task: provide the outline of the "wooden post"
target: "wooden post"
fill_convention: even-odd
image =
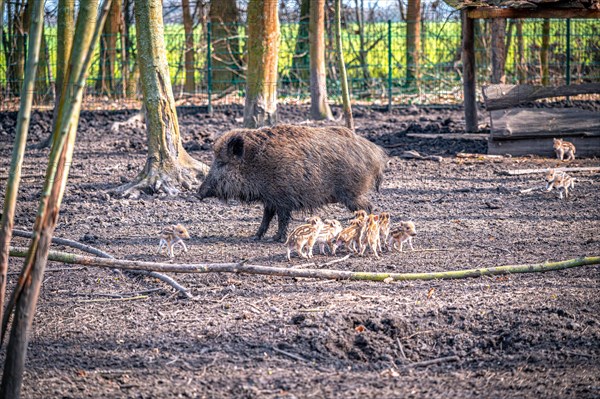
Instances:
[[[467,16],[467,9],[461,10],[462,18],[462,52],[463,74],[464,103],[466,130],[469,133],[478,132],[477,119],[476,88],[475,71],[474,27],[474,20]]]

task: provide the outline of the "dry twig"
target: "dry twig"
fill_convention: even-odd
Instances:
[[[273,351],[282,354],[291,358],[299,361],[306,362],[307,360],[298,355],[279,349],[275,347],[272,347]]]
[[[531,174],[544,173],[549,172],[550,168],[540,168],[536,169],[524,169],[508,170],[503,172],[503,174],[512,175],[512,176],[517,175]],[[589,172],[600,171],[600,167],[567,167],[565,168],[552,168],[557,171],[574,172]]]

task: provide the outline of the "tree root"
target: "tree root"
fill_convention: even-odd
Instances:
[[[62,238],[52,237],[52,243],[66,246],[80,250],[97,256],[101,258],[111,259],[115,259],[113,256],[97,248],[74,241]],[[174,288],[189,299],[193,296],[189,293],[188,289],[182,286],[170,277],[154,271],[138,270],[128,270],[127,274],[148,276],[156,278],[164,282]],[[25,238],[32,238],[33,233],[16,229],[14,229],[12,235]]]
[[[208,172],[208,166],[187,156],[190,160],[177,166],[162,166],[157,165],[144,168],[144,171],[138,175],[134,181],[121,186],[115,189],[114,192],[119,195],[128,198],[135,199],[139,198],[142,192],[149,194],[165,193],[170,196],[177,196],[180,192],[180,187],[190,191],[193,186],[198,183],[198,177],[204,177]]]

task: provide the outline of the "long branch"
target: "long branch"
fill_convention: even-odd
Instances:
[[[72,264],[130,270],[139,270],[181,273],[233,273],[254,274],[289,277],[341,280],[360,280],[383,281],[390,278],[397,281],[420,280],[455,279],[521,273],[530,273],[554,271],[583,266],[600,264],[600,256],[577,258],[563,261],[516,265],[510,265],[486,268],[479,268],[451,271],[424,273],[393,273],[371,272],[354,272],[337,270],[317,269],[295,269],[258,265],[247,264],[242,262],[230,263],[168,264],[164,263],[110,259],[78,255],[55,251],[49,251],[48,260]],[[26,257],[27,249],[13,246],[10,251],[10,257]]]
[[[97,256],[101,258],[114,259],[113,256],[101,250],[91,246],[80,243],[76,241],[56,237],[52,237],[52,243],[71,247]],[[154,271],[132,270],[128,270],[131,274],[148,276],[156,278],[164,282],[180,292],[187,298],[191,298],[192,296],[189,292],[189,290],[170,277]],[[33,233],[21,230],[15,229],[13,231],[14,236],[29,238],[33,238]]]

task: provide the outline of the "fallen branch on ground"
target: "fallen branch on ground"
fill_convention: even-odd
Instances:
[[[398,347],[401,353],[404,360],[408,360],[404,352],[402,343],[401,342],[399,338],[397,336],[396,340],[398,344]]]
[[[242,262],[232,263],[167,264],[163,263],[110,259],[78,255],[54,251],[49,251],[48,260],[73,264],[129,270],[136,270],[178,273],[239,273],[301,278],[310,278],[340,280],[359,280],[382,281],[391,278],[398,281],[420,280],[455,279],[496,275],[502,275],[518,273],[529,273],[553,271],[583,266],[600,264],[600,256],[579,258],[564,261],[533,264],[513,265],[452,271],[424,273],[391,273],[369,272],[356,272],[322,269],[295,269],[247,264]],[[10,252],[10,257],[25,257],[28,249],[20,247],[11,247]]]
[[[534,186],[536,187],[526,188],[528,189],[523,189],[518,192],[521,194],[526,194],[531,192],[535,190],[539,190],[541,191],[545,189],[545,187],[543,186]]]
[[[600,167],[568,167],[564,168],[559,167],[555,168],[531,169],[524,169],[508,170],[503,172],[503,174],[512,175],[522,175],[527,174],[546,173],[551,169],[555,169],[556,171],[575,172],[582,172],[586,171],[591,172],[596,171],[600,171]]]
[[[477,133],[407,133],[405,137],[414,138],[434,139],[457,140],[488,140],[490,134],[484,133],[485,134]]]
[[[279,349],[275,347],[272,347],[272,350],[278,353],[282,354],[291,358],[302,362],[306,362],[307,360],[300,356],[283,350]]]
[[[191,299],[193,296],[189,293],[188,289],[182,286],[172,278],[163,274],[154,271],[140,270],[130,270],[127,272],[134,274],[152,277],[164,282],[174,288],[185,296],[186,298]]]
[[[474,153],[462,153],[462,152],[456,154],[456,158],[467,159],[484,159],[497,160],[501,160],[505,158],[504,156],[500,155],[493,155]]]
[[[73,248],[95,255],[99,257],[108,258],[114,259],[114,257],[107,253],[103,251],[98,249],[79,242],[57,237],[52,237],[52,243],[54,244],[66,246]],[[13,229],[13,236],[25,238],[32,238],[34,233],[17,229]]]
[[[432,160],[438,162],[442,162],[443,160],[442,156],[432,155],[424,155],[414,150],[406,150],[398,156],[403,159],[429,160]],[[385,146],[387,148],[393,148],[404,145],[401,142],[400,144],[396,144]]]
[[[71,247],[97,256],[101,258],[111,259],[115,259],[113,256],[97,248],[71,240],[62,238],[52,237],[52,243]],[[172,278],[162,274],[153,271],[141,270],[129,270],[129,273],[137,275],[142,275],[156,278],[164,282],[179,291],[189,300],[193,296],[189,293],[188,289],[182,286]],[[25,238],[32,238],[33,234],[30,232],[14,229],[12,235]]]

